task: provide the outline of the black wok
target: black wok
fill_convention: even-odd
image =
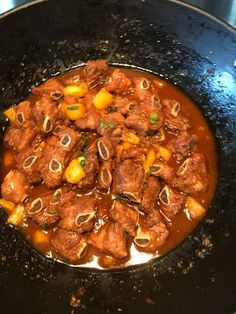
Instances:
[[[74,268],[48,260],[30,247],[17,231],[5,224],[6,216],[0,209],[0,313],[69,313],[73,310],[82,313],[212,313],[233,313],[236,309],[236,251],[235,246],[236,198],[236,33],[229,26],[202,12],[189,6],[172,1],[110,0],[67,0],[50,1],[38,1],[34,4],[3,15],[0,19],[1,42],[0,47],[0,104],[2,110],[24,98],[33,86],[52,76],[78,66],[89,59],[106,58],[111,55],[110,63],[132,65],[153,71],[179,86],[195,100],[208,120],[216,139],[218,150],[219,172],[219,181],[215,197],[207,216],[194,232],[177,248],[165,256],[147,264],[129,268],[108,271]],[[70,305],[72,294],[74,303],[74,307]],[[2,132],[5,127],[2,120]]]

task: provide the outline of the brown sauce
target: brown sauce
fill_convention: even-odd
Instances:
[[[176,99],[181,105],[184,112],[190,121],[191,127],[191,133],[196,134],[199,140],[198,148],[196,152],[202,153],[206,156],[209,178],[209,182],[207,192],[194,197],[206,208],[209,206],[213,197],[217,180],[217,165],[215,145],[213,137],[207,123],[197,107],[190,98],[173,85],[162,79],[145,72],[124,68],[123,72],[131,78],[137,76],[141,76],[151,80],[156,80],[156,84],[160,99]],[[120,260],[109,256],[100,252],[90,245],[85,255],[75,266],[102,268],[117,266],[125,266],[138,264],[147,262],[154,257],[162,255],[174,248],[190,234],[199,222],[199,219],[190,219],[185,210],[184,210],[171,219],[166,219],[163,215],[163,218],[169,229],[170,233],[168,238],[164,245],[160,247],[155,253],[145,252],[145,249],[138,249],[133,243],[129,243],[130,249],[129,255],[124,259]],[[100,191],[96,189],[82,191],[81,193],[90,193],[96,197],[98,206],[100,214],[103,210],[105,215],[112,203],[111,194]],[[33,239],[34,232],[38,229],[42,229],[28,217],[24,222],[22,228],[19,229],[30,243],[35,246]],[[60,261],[60,257],[51,251],[50,243],[44,244],[36,246],[36,250],[49,257]],[[37,185],[32,188],[29,196],[29,200],[33,199],[45,193],[49,189],[44,185]],[[5,167],[1,167],[0,172],[0,180],[3,181],[4,177],[14,166],[14,158],[11,163]],[[63,82],[68,76],[80,74],[81,69],[77,69],[69,72],[63,76],[57,78]],[[0,162],[7,156],[15,153],[3,146],[1,153]],[[178,162],[172,157],[168,164],[176,169]],[[166,132],[166,140],[160,144],[165,145],[171,137],[171,133]],[[50,235],[55,232],[55,227],[44,232]],[[99,221],[102,225],[102,217],[97,222],[97,228],[99,228]],[[30,95],[29,100],[34,97]]]

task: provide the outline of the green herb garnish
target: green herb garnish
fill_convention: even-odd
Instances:
[[[151,124],[154,124],[158,122],[159,120],[159,115],[156,113],[152,113],[150,116],[149,120]]]
[[[149,172],[151,172],[155,171],[156,168],[153,166],[149,166]]]
[[[87,135],[86,137],[84,134],[81,134],[80,138],[81,142],[81,146],[83,149],[86,145],[87,147],[88,141]]]
[[[43,222],[40,226],[44,229],[47,229],[49,226],[50,225],[46,222],[44,224]]]
[[[67,107],[67,109],[72,110],[78,110],[78,106],[76,105],[71,105]]]
[[[78,158],[79,161],[81,166],[84,168],[87,163],[87,159],[83,156],[82,156]]]
[[[109,122],[102,120],[101,120],[99,124],[100,128],[109,128],[116,129],[117,127],[117,126],[110,122]]]
[[[128,237],[128,234],[125,230],[123,233],[123,237],[126,241]]]
[[[152,130],[148,129],[146,132],[147,137],[148,136],[152,135]]]

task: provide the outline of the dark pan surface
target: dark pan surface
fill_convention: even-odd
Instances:
[[[219,160],[219,181],[215,198],[206,218],[195,231],[182,245],[164,257],[142,266],[110,271],[95,271],[70,267],[47,260],[31,248],[14,229],[6,225],[4,212],[0,209],[0,287],[1,313],[101,313],[196,313],[233,314],[236,309],[236,251],[235,247],[236,237],[236,60],[236,33],[224,24],[188,6],[169,1],[156,0],[151,1],[99,0],[77,1],[52,0],[39,2],[33,5],[3,16],[0,20],[1,43],[0,48],[0,104],[2,110],[24,98],[32,86],[52,76],[80,65],[89,59],[106,58],[113,52],[110,63],[137,66],[154,72],[164,77],[184,90],[196,101],[209,122],[216,137]],[[69,305],[73,294],[76,307]]]

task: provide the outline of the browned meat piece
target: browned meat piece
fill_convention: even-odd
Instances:
[[[120,113],[123,115],[125,115],[134,111],[138,108],[138,106],[137,102],[132,99],[124,98],[124,96],[115,95],[113,99],[114,104],[112,108],[111,109]]]
[[[32,93],[33,95],[42,96],[51,96],[49,97],[53,100],[57,100],[63,97],[63,86],[57,79],[53,78],[51,79],[50,79],[41,85],[36,87],[32,89]]]
[[[76,131],[70,128],[65,126],[61,126],[61,127],[57,129],[59,130],[53,133],[59,138],[58,145],[58,149],[61,149],[66,152],[71,152],[75,147],[78,143],[80,138],[80,134]]]
[[[40,181],[41,177],[40,171],[41,165],[41,160],[40,160],[43,154],[43,150],[44,142],[42,142],[40,146],[40,143],[35,150],[33,147],[35,146],[30,147],[26,149],[22,152],[18,154],[16,159],[17,163],[17,167],[28,179],[30,183],[35,183],[39,181]]]
[[[62,183],[64,170],[69,161],[69,158],[68,153],[61,149],[58,149],[58,139],[56,136],[52,136],[47,139],[42,158],[41,159],[41,176],[48,187],[54,187],[58,186]]]
[[[84,255],[87,245],[84,238],[79,234],[76,232],[63,230],[59,228],[58,228],[56,232],[52,234],[50,241],[51,244],[54,251],[61,257],[67,261],[73,263],[77,262]]]
[[[63,189],[59,189],[61,190],[61,194],[59,200],[59,205],[61,208],[68,207],[73,203],[73,198],[74,200],[77,196],[76,195],[76,191],[72,190],[68,191],[68,189],[66,188],[61,188]]]
[[[110,215],[112,219],[123,227],[125,231],[127,231],[130,235],[134,237],[136,232],[135,232],[137,224],[138,224],[139,216],[138,212],[134,209],[126,204],[122,203],[118,201],[114,201],[112,208],[110,210]]]
[[[73,231],[80,233],[91,230],[93,228],[95,219],[95,199],[90,196],[81,196],[80,198],[76,197],[72,198],[70,203],[68,202],[67,206],[60,206],[60,215],[62,219],[59,224],[60,228]]]
[[[84,73],[85,77],[88,82],[92,82],[96,80],[101,77],[106,77],[108,68],[107,61],[105,60],[97,60],[95,61],[88,61],[84,69]]]
[[[145,136],[149,128],[149,122],[147,118],[142,114],[138,114],[132,113],[131,114],[130,113],[125,121],[125,123],[126,127],[132,129],[136,131],[143,136]]]
[[[159,210],[153,208],[152,211],[149,212],[148,215],[142,216],[140,220],[140,224],[141,228],[151,228],[161,222],[162,222],[161,214],[160,214]]]
[[[31,128],[22,128],[10,127],[7,131],[4,138],[4,142],[12,149],[16,151],[20,152],[27,148],[30,145],[34,138],[36,134],[35,130]]]
[[[17,170],[11,170],[5,177],[1,186],[1,189],[2,197],[9,201],[13,202],[14,203],[20,203],[24,201],[24,200],[28,195],[30,188],[29,183],[25,176],[20,172]]]
[[[88,129],[91,130],[95,130],[97,129],[99,125],[100,117],[99,113],[93,109],[93,110],[88,112],[81,118],[75,121],[75,126],[79,129],[84,130]]]
[[[34,122],[32,118],[32,109],[33,107],[29,101],[23,101],[16,106],[15,109],[16,116],[15,123],[18,127],[22,127],[26,128],[34,126]]]
[[[169,232],[166,226],[163,222],[159,222],[151,228],[139,228],[137,231],[136,238],[135,236],[134,241],[137,246],[145,249],[145,251],[155,251],[159,248],[165,243],[167,238],[169,234]]]
[[[97,153],[97,144],[95,140],[94,142],[89,145],[85,151],[86,159],[86,164],[84,168],[85,176],[80,182],[79,185],[79,187],[90,187],[94,185],[95,183],[96,176],[98,172],[99,168]]]
[[[145,149],[138,145],[133,145],[133,146],[126,150],[123,150],[121,155],[121,159],[123,160],[128,159],[133,159],[138,163],[143,163],[145,159]]]
[[[59,221],[60,218],[58,208],[58,204],[53,202],[53,196],[50,192],[50,194],[39,197],[27,204],[26,208],[27,216],[31,218],[33,220],[39,225],[43,228],[46,229],[50,227],[54,224]]]
[[[116,136],[121,137],[122,133],[122,130],[124,126],[124,117],[118,112],[112,112],[114,113],[109,113],[103,116],[100,120],[98,130],[97,129],[98,134],[102,135],[103,136],[114,137]]]
[[[99,155],[102,160],[108,160],[114,156],[116,152],[116,144],[118,144],[117,140],[115,138],[111,138],[106,136],[104,136],[100,138],[97,143]]]
[[[124,93],[131,87],[132,83],[131,81],[121,70],[117,69],[113,72],[113,73],[111,77],[111,81],[106,87],[106,88],[109,92],[113,92],[118,94],[122,94]]]
[[[100,250],[105,253],[114,255],[117,258],[121,259],[127,256],[127,252],[126,243],[124,235],[124,229],[119,224],[115,223],[107,223],[103,226],[96,232],[91,233],[88,242]]]
[[[168,142],[167,147],[168,148],[175,154],[177,159],[180,160],[184,157],[193,152],[194,151],[195,151],[198,141],[198,137],[196,135],[187,133],[188,132],[182,132],[174,138]]]
[[[108,161],[103,161],[102,166],[101,164],[100,168],[97,185],[99,189],[106,190],[107,190],[110,188],[112,181],[112,161],[110,160]]]
[[[208,185],[208,176],[205,158],[203,154],[199,154],[195,153],[191,158],[187,158],[182,164],[178,170],[173,185],[174,186],[187,193],[193,194],[196,193],[205,193],[207,189]]]
[[[84,98],[83,98],[85,106],[86,106],[87,111],[89,111],[91,113],[95,112],[97,116],[99,114],[98,110],[97,113],[95,107],[93,103],[93,99],[96,94],[96,90],[92,90],[85,94]]]
[[[38,126],[46,133],[49,133],[55,126],[57,121],[61,119],[60,111],[54,102],[48,98],[44,97],[39,100],[36,103],[33,110],[33,115],[37,125]]]
[[[140,77],[136,77],[133,79],[134,85],[134,98],[135,98],[140,102],[144,104],[147,104],[147,108],[150,109],[150,105],[152,104],[152,98],[153,94],[151,90],[151,86],[150,81],[149,82],[146,78]]]
[[[119,195],[123,194],[124,195],[129,199],[132,201],[139,203],[141,202],[141,198],[144,186],[145,177],[144,172],[142,165],[134,163],[132,160],[128,159],[123,161],[121,165],[118,166],[114,172],[113,178],[112,193]]]
[[[141,207],[143,210],[143,211],[147,213],[152,212],[154,207],[155,207],[156,201],[158,197],[161,187],[160,183],[159,182],[156,178],[152,177],[149,177],[146,182],[145,185],[145,187],[142,198]]]
[[[177,214],[184,206],[186,201],[186,197],[180,193],[175,189],[173,189],[169,188],[166,184],[162,190],[159,195],[160,203],[160,209],[164,215],[168,218],[171,218]]]
[[[172,185],[173,181],[175,176],[174,169],[168,165],[164,163],[159,161],[160,160],[156,160],[152,166],[150,167],[149,171],[151,175],[156,176],[160,178],[166,182],[168,184]]]
[[[165,119],[164,124],[172,131],[185,131],[189,129],[190,129],[190,124],[188,119],[181,111],[181,107],[178,101],[174,100],[165,99],[164,101],[163,99],[163,106],[165,117]]]

